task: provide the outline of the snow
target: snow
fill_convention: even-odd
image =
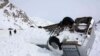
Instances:
[[[1,28],[0,33],[0,56],[60,56],[51,51],[45,48],[41,48],[36,45],[37,44],[47,44],[48,39],[50,36],[48,32],[46,30],[37,28],[38,27],[32,28],[28,28],[30,27],[26,24],[28,23],[23,23],[21,19],[22,18],[15,18],[19,21],[15,23],[14,18],[10,17],[6,17],[8,16],[4,15],[3,10],[7,7],[2,8],[4,9],[0,9],[0,30]],[[100,24],[98,24],[97,27],[97,29],[95,29],[96,37],[94,44],[89,56],[100,56],[100,29],[99,31],[100,27]],[[66,40],[68,41],[75,40],[76,42],[76,38],[77,37],[82,37],[78,34],[80,33],[71,33],[70,35],[70,32],[65,31],[61,33],[60,36],[56,36],[61,40],[59,41],[63,41],[64,38],[68,39]],[[40,19],[42,18],[34,17],[29,18],[32,19],[32,23],[33,21],[35,25],[38,26],[44,26],[48,25],[53,24],[53,23],[46,20]],[[6,29],[11,28],[17,29],[17,32],[18,33],[14,34],[13,30],[11,30],[12,34],[13,35],[9,35],[9,30]],[[80,45],[81,44],[83,43],[81,42],[83,38],[79,38],[79,41],[78,39],[77,42],[78,40]],[[15,10],[9,12],[12,12],[10,13],[15,12],[16,9],[20,10],[18,9],[20,8],[16,8]],[[91,27],[94,21],[92,19],[91,24],[91,26],[89,27]],[[19,27],[24,28],[23,30],[20,30]],[[7,9],[9,10],[8,7]],[[1,1],[0,3],[2,3]],[[9,2],[8,4],[10,4]],[[73,37],[74,35],[74,39]],[[69,35],[66,35],[67,34]]]
[[[2,37],[0,34],[0,56],[23,56],[21,55],[26,56],[51,56],[54,54],[52,52],[44,48],[41,48],[32,43],[26,41],[25,36],[28,38],[29,37],[31,36],[29,36],[27,37],[28,36],[24,33],[28,30],[24,31],[19,30],[17,33],[18,34],[14,34],[12,30],[12,34],[14,35],[10,36],[9,36],[8,32],[9,34],[8,30],[3,31],[6,32],[8,33],[5,34],[6,36],[3,35]],[[2,31],[1,29],[0,32]],[[3,32],[1,33],[4,34]],[[30,33],[31,33],[31,32],[30,31]],[[34,37],[34,36],[33,35],[33,37]],[[34,40],[33,39],[33,41],[34,41]]]
[[[30,20],[28,21],[32,24],[30,25],[29,26],[28,22],[24,22],[23,23],[22,18],[13,18],[12,16],[8,16],[3,12],[5,9],[9,9],[7,10],[11,13],[13,13],[13,12],[17,14],[16,10],[21,10],[18,8],[14,8],[14,10],[8,10],[10,9],[6,7],[2,9],[0,9],[0,29],[6,29],[10,28],[17,29],[26,29],[30,27],[32,25],[36,27],[39,26],[44,26],[48,25],[53,24],[53,23],[46,20],[41,19],[43,18],[35,17],[29,17]],[[10,4],[9,2],[8,5]],[[31,19],[32,19],[32,20],[31,21]]]
[[[35,44],[39,43],[42,44],[46,44],[47,41],[49,37],[49,35],[47,34],[50,34],[43,29],[33,28],[26,28],[28,29],[21,30],[17,30],[17,34],[14,34],[12,29],[12,36],[9,35],[9,31],[7,30],[0,30],[0,33],[5,35],[0,35],[0,56],[23,56],[21,55],[26,56],[54,56],[55,54],[49,50],[45,49],[46,48],[41,48],[35,45]],[[96,37],[97,37],[92,50],[90,56],[95,56],[93,55],[98,54],[98,56],[99,56],[99,52],[100,50],[97,48],[99,48],[98,44],[100,44],[99,40],[100,40],[100,38],[98,41],[98,39],[99,35],[97,34]],[[100,32],[98,31],[95,32],[98,33]],[[69,36],[72,34],[68,33],[71,34]]]
[[[96,56],[94,55],[99,56],[100,56],[100,33],[99,35],[100,31],[96,31],[95,34],[96,32],[96,38],[93,46],[89,56]]]
[[[16,7],[12,10],[10,10],[7,6],[10,4],[12,3],[7,3],[9,4],[4,7],[4,8],[0,9],[0,56],[54,56],[52,55],[56,56],[53,54],[54,53],[44,48],[39,48],[41,47],[36,46],[36,43],[41,43],[39,44],[43,43],[46,44],[46,41],[49,39],[44,37],[48,37],[48,33],[43,32],[46,31],[41,29],[40,31],[36,31],[40,29],[35,28],[35,29],[29,28],[29,25],[26,24],[29,22],[25,23],[22,21],[22,18],[16,18],[16,19],[11,16],[7,16],[4,12],[5,9],[7,9],[10,13],[14,13],[12,12],[16,13],[16,10],[20,10],[20,9]],[[12,35],[9,35],[9,32],[8,28],[13,28],[13,30],[11,30]],[[34,19],[33,22],[35,21],[36,24],[39,25],[38,22],[39,22],[38,19]],[[14,34],[14,29],[17,29],[17,34]],[[50,23],[48,21],[47,24],[45,19],[45,25],[47,25]],[[44,39],[45,43],[41,41],[42,37]],[[42,24],[44,25],[44,23],[41,21],[40,25],[41,24]],[[39,37],[40,35],[41,37],[41,38]],[[17,19],[17,23],[16,21]],[[25,30],[22,30],[23,29]],[[32,32],[33,31],[35,32]]]
[[[8,7],[7,9],[6,5],[3,9],[0,9],[0,14],[1,12],[0,17],[0,24],[1,22],[0,26],[1,24],[0,29],[2,29],[15,28],[17,29],[26,28],[28,27],[26,23],[22,22],[20,18],[16,18],[16,20],[18,20],[16,23],[15,20],[13,17],[9,17],[6,15],[5,14],[3,11],[6,9],[11,13],[14,11],[10,11]],[[8,4],[10,4],[9,2]],[[16,8],[15,10],[17,10]],[[20,28],[20,26],[21,26],[21,27]]]
[[[44,30],[45,29],[33,28],[27,28],[23,30],[17,30],[17,32],[18,33],[14,34],[12,29],[12,36],[9,35],[9,31],[7,30],[0,30],[0,56],[23,56],[21,55],[26,56],[55,56],[55,55],[53,52],[44,48],[39,48],[41,47],[36,46],[36,44],[46,44],[49,37],[49,33]],[[99,55],[100,52],[100,48],[99,50],[100,45],[99,47],[100,41],[100,37],[99,39],[100,35],[99,36],[100,31],[98,27],[96,31],[95,29],[96,37],[96,39],[93,46],[92,50],[89,56],[95,56],[95,55],[99,56],[100,54]],[[73,37],[71,36],[74,35],[74,37],[78,37],[76,36],[80,37],[80,35],[76,33],[70,34],[70,32],[62,32],[58,38],[61,38],[59,39],[62,40],[67,36],[69,37]],[[76,38],[71,38],[73,39],[66,38],[70,40],[75,40]],[[96,25],[99,26],[99,25],[100,24]],[[80,38],[79,41],[81,41]],[[68,35],[65,34],[67,33]],[[60,37],[65,37],[63,38]],[[57,56],[57,53],[56,55]]]
[[[9,35],[9,31],[7,29],[3,29],[10,26],[14,27],[16,26],[12,25],[13,21],[7,22],[9,21],[5,21],[5,24],[4,21],[3,23],[4,19],[3,17],[0,22],[0,24],[3,30],[0,30],[0,56],[23,56],[21,55],[26,56],[55,56],[55,55],[57,56],[57,54],[55,54],[51,51],[46,49],[47,48],[41,48],[35,45],[38,44],[47,44],[48,39],[50,36],[48,32],[46,30],[37,28],[26,28],[22,30],[17,30],[17,34],[14,34],[12,29],[12,36]],[[89,56],[95,56],[97,53],[97,56],[99,56],[100,54],[99,55],[100,49],[99,50],[100,45],[99,47],[100,42],[98,41],[100,41],[99,36],[99,32],[100,32],[99,28],[100,28],[98,23],[97,28],[98,29],[94,32],[98,33],[96,35],[96,39],[94,43],[93,48]],[[65,31],[61,33],[60,36],[56,36],[61,40],[59,41],[63,41],[64,38],[68,39],[66,40],[69,41],[74,40],[76,41],[76,38],[76,37],[80,37],[79,33],[72,33]],[[36,24],[39,25],[45,25],[43,26],[48,25],[53,23],[49,23],[49,21],[43,20],[39,18],[40,19],[36,18],[34,19]],[[82,38],[78,38],[80,39],[78,40],[77,41],[79,41],[79,44],[83,44],[81,42]],[[39,24],[38,22],[39,20]],[[74,39],[73,37],[74,35]],[[69,35],[66,35],[67,34]]]
[[[48,39],[50,36],[48,32],[47,32],[43,29],[33,28],[35,29],[26,29],[25,32],[25,36],[24,36],[27,42],[29,42],[35,44],[47,44]]]
[[[35,25],[38,26],[45,26],[53,24],[55,24],[45,19],[37,17],[29,17],[33,20],[31,21],[34,21]]]
[[[64,31],[61,33],[60,32],[60,36],[57,37],[59,38],[61,42],[65,39],[67,40],[65,41],[78,41],[78,44],[82,45],[84,43],[84,39],[86,35],[81,33],[75,32],[73,33],[74,32],[70,32],[66,30]],[[80,33],[81,34],[83,35],[81,37]]]
[[[89,56],[96,56],[94,55],[99,56],[100,56],[100,26],[99,28],[100,24],[98,24],[96,29],[95,30],[96,36],[96,40],[95,38],[94,44],[91,51]]]

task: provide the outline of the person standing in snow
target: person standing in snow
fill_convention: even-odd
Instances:
[[[11,37],[12,33],[11,30],[9,30],[9,34]]]
[[[16,28],[14,31],[14,34],[16,34],[17,30],[16,32]]]

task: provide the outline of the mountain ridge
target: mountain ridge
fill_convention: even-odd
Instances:
[[[43,23],[44,24],[44,22],[42,22],[43,20],[39,20],[40,18],[37,17],[33,17],[34,19],[33,19],[27,15],[26,12],[23,11],[23,10],[17,7],[12,3],[9,2],[9,0],[1,0],[0,2],[2,3],[0,3],[0,12],[1,14],[0,13],[1,21],[0,22],[1,22],[1,25],[0,28],[4,28],[5,29],[6,28],[7,29],[7,28],[15,28],[15,29],[17,28],[17,29],[25,29],[25,28],[28,28],[32,26],[35,27]],[[47,23],[45,23],[45,24],[51,24],[47,22]],[[1,4],[3,4],[3,6],[1,6]],[[46,20],[44,20],[45,22]],[[35,19],[36,18],[36,19]],[[35,22],[34,21],[35,21]],[[42,23],[41,22],[42,22]]]

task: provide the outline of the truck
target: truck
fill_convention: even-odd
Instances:
[[[60,23],[51,25],[47,26],[40,27],[43,28],[50,32],[50,35],[57,35],[55,36],[60,35],[60,37],[58,38],[63,37],[62,43],[64,44],[62,44],[63,52],[64,52],[62,56],[89,56],[90,53],[95,39],[95,31],[94,33],[95,27],[95,21],[91,18],[93,17],[78,17],[80,18],[76,18],[74,24],[73,24],[71,29],[69,29],[67,25],[61,26],[60,28],[59,24]],[[47,48],[48,50],[48,46],[46,45],[41,45],[43,44],[39,45],[38,46]]]

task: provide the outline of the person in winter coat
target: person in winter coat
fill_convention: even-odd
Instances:
[[[17,32],[15,28],[14,33],[15,35]]]
[[[9,34],[11,37],[12,33],[11,30],[9,30]]]

